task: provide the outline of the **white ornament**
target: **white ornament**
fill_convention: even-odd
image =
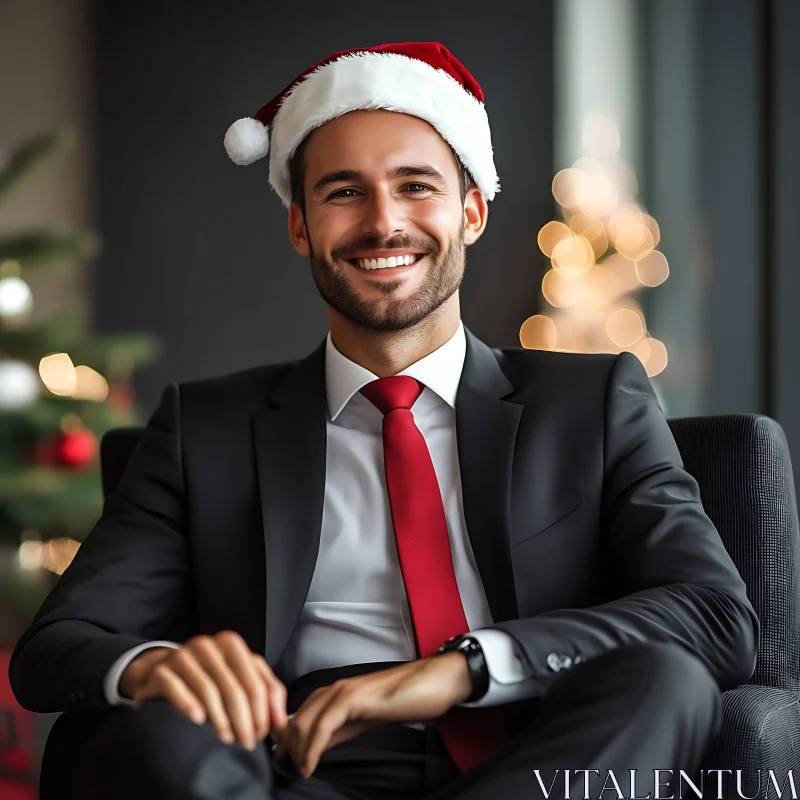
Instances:
[[[36,370],[28,364],[22,361],[7,360],[0,362],[0,410],[18,410],[29,406],[38,398],[42,385]]]
[[[22,278],[15,276],[0,279],[0,318],[5,318],[21,316],[29,313],[33,305],[33,297],[30,287]]]

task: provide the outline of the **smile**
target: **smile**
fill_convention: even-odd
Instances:
[[[381,270],[412,265],[424,256],[421,254],[407,254],[400,256],[391,256],[387,258],[357,258],[349,259],[350,263],[362,270]]]

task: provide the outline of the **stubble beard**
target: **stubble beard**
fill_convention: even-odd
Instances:
[[[351,322],[367,330],[386,332],[407,329],[417,324],[434,312],[454,294],[463,280],[465,265],[464,220],[446,252],[440,253],[435,243],[415,241],[412,237],[400,236],[383,243],[374,239],[361,241],[354,246],[333,251],[331,261],[319,255],[311,249],[310,258],[312,273],[317,288],[324,301]],[[376,282],[375,287],[386,298],[375,301],[365,301],[352,285],[347,275],[348,266],[342,262],[348,252],[385,248],[424,250],[431,263],[422,284],[412,296],[406,299],[391,300],[392,295],[402,284],[403,278]]]

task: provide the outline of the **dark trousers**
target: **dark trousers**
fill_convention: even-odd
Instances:
[[[635,791],[637,797],[676,796],[679,770],[692,777],[699,767],[721,724],[721,704],[718,686],[701,662],[678,646],[646,644],[619,648],[562,672],[501,750],[471,771],[460,776],[435,729],[417,730],[397,723],[376,728],[326,751],[314,775],[305,780],[295,774],[289,763],[274,764],[265,745],[253,751],[220,742],[208,725],[196,726],[162,701],[148,701],[139,710],[115,709],[96,713],[76,770],[77,796],[85,800],[232,798],[239,800],[385,800],[430,797],[436,800],[544,797],[537,775],[551,798],[599,797],[604,784],[617,797],[608,773],[613,772],[625,797],[629,791],[630,770],[636,770]],[[298,705],[314,684],[303,679],[290,693],[290,709]],[[325,679],[337,676],[326,670]],[[584,792],[588,773],[589,793]]]

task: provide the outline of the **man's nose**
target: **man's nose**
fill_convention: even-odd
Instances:
[[[404,214],[402,204],[397,201],[389,190],[378,189],[370,193],[365,211],[366,215],[364,222],[366,231],[381,239],[386,239],[397,233],[402,232],[404,228]]]

